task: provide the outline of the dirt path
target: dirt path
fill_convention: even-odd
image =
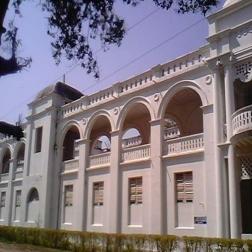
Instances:
[[[4,243],[0,242],[0,252],[62,252],[64,251],[52,249],[35,246],[28,245],[24,244],[12,244]]]

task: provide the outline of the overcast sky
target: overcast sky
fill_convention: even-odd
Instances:
[[[57,67],[51,55],[50,39],[46,34],[47,21],[45,17],[45,13],[41,12],[40,7],[30,1],[26,1],[22,6],[22,17],[15,16],[15,23],[19,28],[19,37],[22,41],[22,45],[19,51],[21,56],[28,56],[32,57],[32,64],[30,68],[19,73],[5,76],[0,79],[0,121],[4,120],[8,122],[15,123],[20,113],[25,117],[27,112],[27,103],[31,102],[41,89],[62,79],[63,73],[66,73],[66,83],[82,91],[86,94],[89,94],[105,88],[119,81],[122,81],[132,76],[140,73],[158,64],[166,62],[194,50],[206,44],[206,38],[208,34],[208,28],[207,21],[201,14],[179,15],[173,10],[166,11],[158,8],[153,4],[151,0],[147,0],[135,8],[122,4],[116,4],[116,10],[120,16],[125,18],[127,33],[120,47],[111,47],[109,51],[98,51],[97,56],[100,73],[100,80],[95,80],[92,75],[87,75],[85,71],[74,62],[70,63],[65,61]],[[127,64],[143,54],[145,55],[131,64]],[[168,41],[161,46],[152,50],[164,41]],[[9,17],[12,18],[15,14],[8,12]],[[93,45],[99,49],[99,41]],[[180,34],[171,39],[175,34]],[[223,4],[222,0],[219,7]]]

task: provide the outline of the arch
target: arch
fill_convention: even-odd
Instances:
[[[112,131],[114,131],[115,127],[114,122],[109,112],[105,110],[99,110],[92,114],[88,121],[86,128],[84,132],[84,136],[87,140],[89,138],[94,125],[96,121],[99,117],[103,116],[107,118],[110,124],[111,130]]]
[[[80,135],[80,139],[84,138],[83,137],[83,132],[81,127],[78,121],[76,120],[71,120],[67,122],[63,125],[62,130],[62,134],[60,135],[58,145],[61,146],[63,145],[63,142],[66,135],[70,128],[71,129],[74,125],[78,130]]]
[[[204,106],[208,105],[208,101],[206,95],[203,91],[199,86],[198,84],[192,81],[188,80],[184,80],[176,83],[169,88],[163,98],[160,104],[158,111],[158,118],[163,118],[168,104],[174,96],[175,94],[184,89],[188,89],[187,88],[191,89],[196,92],[199,96],[201,100],[202,106]]]
[[[28,194],[27,199],[27,203],[34,201],[39,201],[39,195],[38,190],[34,187],[32,188],[31,188]]]
[[[19,142],[14,151],[14,156],[13,154],[15,162],[14,163],[15,166],[14,166],[16,170],[23,170],[24,166],[25,149],[25,143],[23,142]]]
[[[137,104],[141,104],[145,106],[149,112],[151,120],[155,120],[155,115],[154,111],[151,106],[149,102],[146,98],[142,97],[135,97],[131,99],[125,104],[120,112],[116,125],[116,130],[121,130],[123,124],[128,112],[133,106]]]
[[[25,147],[26,143],[23,139],[22,141],[17,142],[17,144],[16,144],[14,149],[13,152],[13,159],[17,159],[20,149],[24,147],[23,146]]]
[[[12,158],[12,153],[10,148],[8,147],[7,147],[3,149],[1,158],[0,160],[1,164],[1,168],[0,172],[1,174],[8,173],[9,173],[10,165],[10,161]]]
[[[26,217],[27,221],[33,222],[38,224],[38,225],[40,224],[39,215],[39,195],[38,190],[34,187],[32,188],[31,188],[27,195],[27,213]]]
[[[76,150],[76,140],[80,139],[80,133],[78,127],[77,127],[74,125],[72,125],[65,134],[62,147],[63,147],[63,158],[62,156],[63,161],[71,160],[75,158],[75,157],[79,155]]]

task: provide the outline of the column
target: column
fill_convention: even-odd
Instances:
[[[110,209],[109,231],[111,233],[116,233],[120,232],[121,214],[121,208],[120,195],[122,195],[121,190],[122,183],[121,181],[120,162],[120,152],[121,146],[120,135],[119,131],[114,131],[112,132],[111,133],[111,147],[110,180],[110,201],[109,199],[110,204],[109,211]]]
[[[225,76],[224,80],[225,84],[225,99],[226,115],[227,133],[227,141],[230,141],[230,139],[232,135],[232,114],[233,114],[235,110],[234,97],[233,75],[232,71],[232,67],[230,63],[228,63],[224,68],[224,72]]]
[[[7,219],[6,221],[8,225],[11,225],[12,217],[12,213],[13,213],[12,209],[13,201],[13,183],[14,165],[14,160],[12,157],[9,161],[9,173],[8,184],[6,198],[7,200],[6,205],[7,213],[6,217]]]
[[[222,156],[222,152],[218,145],[221,141],[223,137],[223,121],[222,112],[223,110],[221,100],[221,85],[222,85],[219,66],[216,66],[214,74],[214,91],[213,95],[214,103],[214,162],[216,174],[216,219],[217,237],[224,237],[224,215],[223,208],[224,210],[223,201],[223,188],[222,184],[223,174],[223,168],[224,160]]]
[[[230,204],[229,202],[230,212],[230,232],[231,238],[240,238],[241,236],[241,211],[240,190],[240,178],[236,163],[235,148],[231,145],[230,144],[228,151],[228,163],[229,181],[229,198]]]
[[[81,231],[86,230],[86,226],[87,210],[87,190],[86,173],[86,169],[88,164],[89,152],[89,140],[87,139],[81,139],[76,141],[79,147],[79,160],[78,179],[76,184],[78,188],[75,188],[73,193],[78,195],[79,200],[77,201],[76,206],[76,215],[75,217],[76,229]]]
[[[238,168],[236,164],[236,159],[234,146],[230,143],[228,150],[228,167],[229,179],[228,177],[229,185],[229,196],[230,218],[230,232],[231,238],[239,238],[241,234],[241,207],[240,198],[239,193],[240,195],[239,181]],[[224,70],[225,78],[224,76],[225,86],[225,99],[226,113],[227,135],[227,142],[230,142],[230,138],[232,137],[232,115],[235,110],[234,97],[233,74],[232,67],[229,61],[226,66],[225,64]]]
[[[150,140],[151,146],[151,228],[150,230],[152,234],[160,234],[164,233],[166,221],[164,217],[165,198],[165,194],[163,192],[168,189],[163,187],[163,179],[166,179],[163,175],[162,162],[162,151],[163,137],[161,133],[162,131],[162,120],[156,120],[150,122],[151,128],[151,142]]]

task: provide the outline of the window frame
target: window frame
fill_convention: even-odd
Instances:
[[[73,193],[74,189],[73,184],[68,184],[70,185],[65,185],[64,188],[64,207],[72,207],[73,205]],[[71,189],[71,190],[68,189],[72,188]]]
[[[128,195],[129,205],[142,205],[143,203],[143,177],[141,176],[136,176],[138,177],[133,177],[129,178],[128,185]]]
[[[175,176],[175,201],[178,205],[178,203],[182,203],[186,204],[189,203],[193,203],[194,199],[193,180],[193,172],[191,171],[186,171],[184,172],[179,172],[174,174]],[[183,196],[179,196],[180,193]],[[189,197],[187,196],[190,195]]]
[[[104,204],[104,181],[95,181],[97,182],[93,182],[93,207],[98,206],[103,206]]]
[[[43,127],[41,126],[39,127],[37,127],[35,131],[35,145],[34,152],[36,153],[40,153],[42,149],[42,145],[43,131]]]

